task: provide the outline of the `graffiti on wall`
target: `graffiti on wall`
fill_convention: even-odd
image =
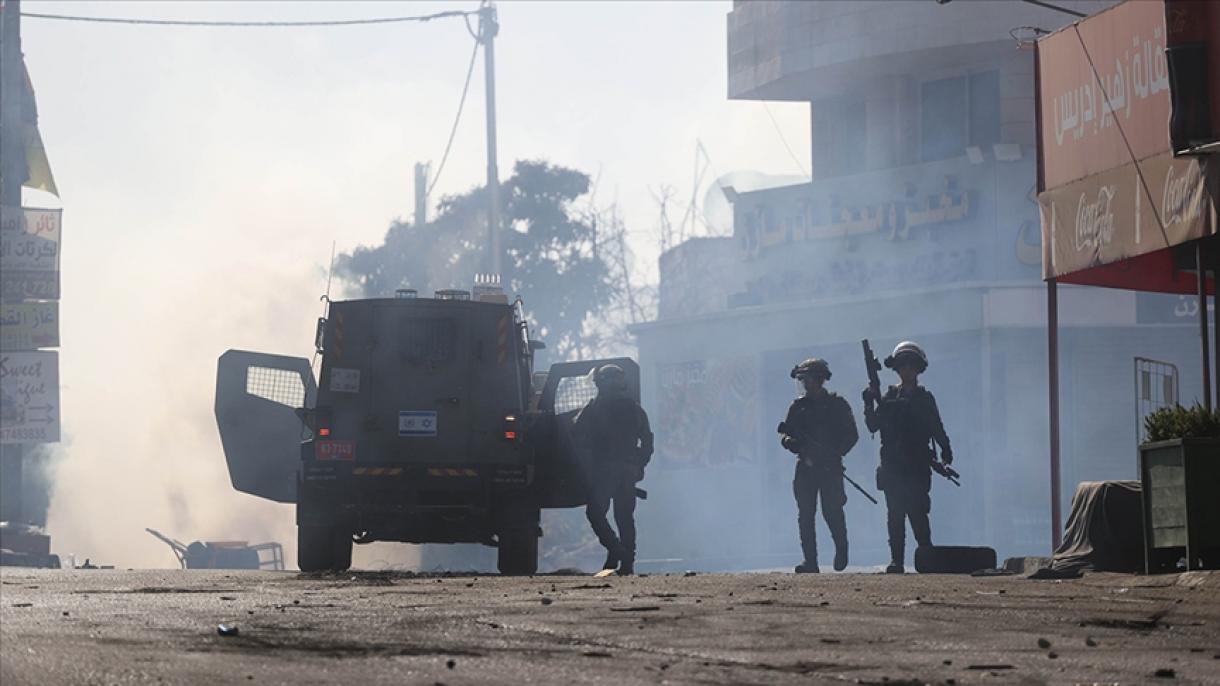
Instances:
[[[758,356],[742,356],[733,358],[683,362],[658,365],[658,409],[655,427],[658,461],[672,467],[703,467],[755,461],[756,457],[760,407]]]

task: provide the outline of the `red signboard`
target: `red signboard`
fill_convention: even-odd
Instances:
[[[1175,57],[1176,76],[1171,76],[1166,50],[1185,47],[1192,34],[1183,13],[1189,14],[1187,6],[1176,0],[1128,0],[1047,36],[1037,43],[1039,164],[1039,203],[1041,212],[1044,278],[1107,286],[1179,292],[1183,284],[1171,274],[1159,275],[1100,269],[1217,233],[1218,161],[1202,156],[1176,156],[1171,140],[1171,115],[1176,116],[1178,133],[1206,129],[1197,101],[1192,105],[1199,70]],[[1164,258],[1137,262],[1142,266],[1173,264]]]
[[[1169,151],[1170,82],[1166,57],[1166,17],[1164,0],[1140,0],[1121,3],[1044,38],[1037,42],[1039,126],[1042,175],[1040,190],[1057,188],[1070,182]]]

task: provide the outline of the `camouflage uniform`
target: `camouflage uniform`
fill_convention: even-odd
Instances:
[[[934,456],[931,441],[939,445],[946,462],[952,462],[952,450],[942,422],[934,396],[922,386],[909,387],[891,386],[873,409],[866,403],[865,418],[868,431],[881,433],[880,466],[877,473],[877,487],[885,492],[887,511],[887,527],[893,565],[902,567],[905,551],[905,525],[908,518],[917,546],[932,546],[929,518],[930,507],[931,467]]]
[[[632,573],[636,546],[636,533],[634,514],[636,501],[635,484],[643,479],[645,470],[653,451],[653,436],[646,412],[631,398],[602,390],[580,413],[576,421],[577,434],[591,452],[591,480],[586,515],[599,541],[608,551],[606,568],[614,568],[614,563],[621,563],[620,573]],[[618,529],[617,537],[606,516],[613,501],[615,523]]]
[[[836,547],[836,569],[846,565],[847,533],[843,507],[846,502],[843,475],[843,457],[858,441],[858,432],[850,405],[844,398],[823,389],[794,400],[788,410],[781,435],[781,442],[784,447],[799,456],[795,471],[793,489],[798,509],[798,525],[801,545],[805,560],[803,571],[817,571],[816,526],[817,501],[820,493],[823,515]]]

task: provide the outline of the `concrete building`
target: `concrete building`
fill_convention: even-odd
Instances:
[[[937,543],[992,545],[1003,555],[1048,554],[1051,539],[1046,392],[1047,351],[1036,179],[1034,51],[1018,48],[1019,27],[1060,28],[1073,17],[1023,2],[736,2],[728,17],[728,94],[731,99],[810,102],[811,182],[752,192],[726,191],[735,208],[732,238],[702,238],[679,245],[661,256],[661,317],[636,329],[646,402],[657,432],[657,454],[646,485],[654,496],[641,507],[640,558],[660,567],[747,568],[790,566],[800,560],[791,487],[793,458],[780,448],[774,428],[796,392],[787,371],[803,357],[826,357],[835,375],[829,386],[852,401],[863,437],[847,459],[848,473],[871,489],[879,444],[864,432],[860,394],[866,380],[859,340],[869,338],[880,357],[905,338],[924,344],[932,363],[923,381],[936,395],[964,477],[960,490],[938,478],[933,489],[933,534]],[[1171,362],[1184,380],[1199,376],[1197,330],[1187,298],[1113,290],[1060,287],[1064,505],[1078,481],[1136,477],[1136,356]],[[884,508],[871,505],[849,488],[848,521],[855,564],[881,564],[886,558]],[[1063,1],[1063,6],[1090,14],[1114,3]],[[1196,384],[1181,384],[1183,402],[1191,402]],[[824,558],[830,549],[829,534],[821,529]]]

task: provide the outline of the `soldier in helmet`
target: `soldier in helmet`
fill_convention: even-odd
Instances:
[[[908,519],[918,547],[932,545],[929,518],[932,462],[935,458],[932,441],[941,447],[943,462],[947,465],[953,462],[953,454],[933,394],[918,384],[918,376],[928,367],[928,358],[919,345],[904,340],[883,363],[898,374],[901,383],[890,387],[880,396],[871,388],[866,388],[864,394],[866,426],[871,433],[881,432],[880,465],[877,472],[877,487],[885,493],[891,562],[886,573],[904,573],[906,523]]]
[[[784,422],[779,425],[782,446],[798,456],[793,486],[798,511],[798,526],[804,561],[794,569],[798,573],[818,573],[815,518],[817,511],[817,501],[820,495],[823,516],[835,544],[834,569],[841,572],[848,564],[848,541],[843,507],[846,501],[842,458],[858,441],[858,433],[851,408],[845,399],[824,389],[824,383],[832,377],[828,364],[823,359],[813,358],[802,362],[791,370],[790,376],[798,381],[803,391],[803,395],[792,402]]]
[[[591,483],[586,515],[599,541],[607,551],[607,557],[602,569],[615,569],[622,575],[634,574],[636,532],[634,518],[636,484],[644,478],[644,470],[653,453],[653,437],[646,412],[629,396],[626,374],[619,365],[607,364],[595,370],[594,379],[599,394],[580,411],[576,421],[577,436],[591,451]],[[612,502],[618,532],[617,536],[606,518]]]

